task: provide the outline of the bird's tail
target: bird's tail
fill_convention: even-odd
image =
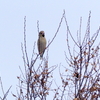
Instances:
[[[40,54],[40,60],[44,59],[43,58],[43,54]]]

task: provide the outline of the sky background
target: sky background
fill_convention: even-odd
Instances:
[[[45,31],[45,33],[47,41],[51,40],[53,37],[57,29],[64,10],[65,10],[66,14],[66,16],[70,30],[74,38],[75,37],[76,37],[77,30],[79,29],[80,17],[82,17],[82,34],[84,34],[86,30],[87,21],[89,13],[90,10],[91,12],[91,35],[96,32],[100,24],[100,0],[41,0],[0,0],[0,76],[2,79],[3,84],[5,93],[12,84],[12,87],[8,95],[8,100],[13,100],[16,98],[12,97],[11,92],[16,94],[16,87],[18,84],[17,76],[21,75],[19,68],[19,66],[21,66],[23,70],[23,64],[21,48],[21,42],[23,42],[24,24],[24,18],[26,15],[26,27],[27,43],[27,47],[29,58],[31,57],[32,49],[34,42],[37,41],[38,37],[37,26],[37,20],[39,20],[39,29]],[[64,66],[66,66],[64,51],[67,51],[66,42],[66,28],[64,20],[63,20],[62,24],[58,33],[55,39],[49,48],[49,67],[54,65],[58,65],[60,64]],[[60,79],[57,79],[57,74],[59,73],[58,71],[54,71],[54,78],[58,83]],[[38,53],[37,49],[37,45],[35,45],[35,53]],[[0,97],[1,95],[1,88],[0,90]],[[39,59],[38,62],[39,64]]]

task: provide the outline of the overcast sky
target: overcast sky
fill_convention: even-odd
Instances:
[[[37,20],[39,20],[39,29],[45,31],[45,33],[47,41],[52,39],[56,31],[63,13],[63,11],[65,8],[66,16],[70,30],[74,37],[75,37],[78,29],[79,29],[79,25],[80,17],[82,17],[82,34],[84,34],[86,29],[87,19],[88,19],[89,11],[91,11],[91,34],[95,33],[98,28],[100,24],[100,0],[41,0],[0,0],[0,76],[1,76],[5,92],[12,84],[12,87],[8,96],[8,100],[14,100],[14,99],[11,94],[11,92],[16,93],[16,86],[18,83],[18,81],[16,77],[20,75],[21,74],[19,68],[19,66],[23,67],[22,53],[21,50],[21,42],[23,42],[24,22],[24,16],[26,16],[26,26],[27,44],[28,54],[30,58],[32,51],[32,47],[35,41],[37,41],[38,36],[37,27]],[[66,29],[65,22],[63,21],[59,31],[55,39],[49,48],[49,66],[58,65],[60,64],[66,66],[64,51],[66,51],[67,47],[66,46]],[[37,48],[37,44],[35,47],[35,52],[38,53]],[[60,81],[56,79],[56,74],[55,74],[54,78],[58,81]],[[0,90],[0,97],[1,95],[1,88]],[[59,73],[55,71],[54,73],[55,73]]]

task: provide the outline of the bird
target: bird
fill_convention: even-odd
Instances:
[[[44,31],[40,31],[39,34],[38,41],[37,42],[38,50],[40,57],[41,60],[43,57],[43,55],[45,51],[46,47],[46,43],[45,32]]]

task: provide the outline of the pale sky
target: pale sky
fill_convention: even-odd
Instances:
[[[19,68],[20,65],[23,69],[23,64],[21,48],[21,42],[23,42],[24,21],[24,16],[26,16],[26,23],[27,47],[28,53],[30,58],[32,52],[32,48],[35,41],[37,41],[38,36],[37,29],[37,20],[39,20],[39,29],[45,31],[45,33],[47,41],[51,40],[54,35],[56,31],[63,13],[63,10],[65,10],[68,23],[71,32],[74,37],[76,36],[77,31],[79,28],[80,17],[82,17],[82,34],[84,34],[85,33],[89,11],[91,11],[91,34],[95,33],[98,28],[100,24],[100,9],[99,11],[100,5],[100,0],[41,0],[0,0],[0,76],[2,79],[3,84],[5,93],[12,84],[12,87],[7,97],[8,99],[9,100],[14,100],[14,98],[11,94],[12,91],[12,93],[16,93],[16,86],[18,85],[18,81],[16,77],[20,75],[21,74]],[[57,36],[49,48],[49,67],[54,65],[58,65],[60,64],[66,66],[67,64],[65,60],[64,50],[65,52],[67,48],[66,45],[66,28],[64,20],[63,21],[61,27],[57,35]],[[56,79],[56,75],[60,72],[54,71],[54,79],[58,82],[61,80]],[[35,47],[35,52],[38,53],[37,48],[37,44]],[[1,88],[0,90],[0,97],[1,95]],[[44,57],[47,54],[45,53]]]

